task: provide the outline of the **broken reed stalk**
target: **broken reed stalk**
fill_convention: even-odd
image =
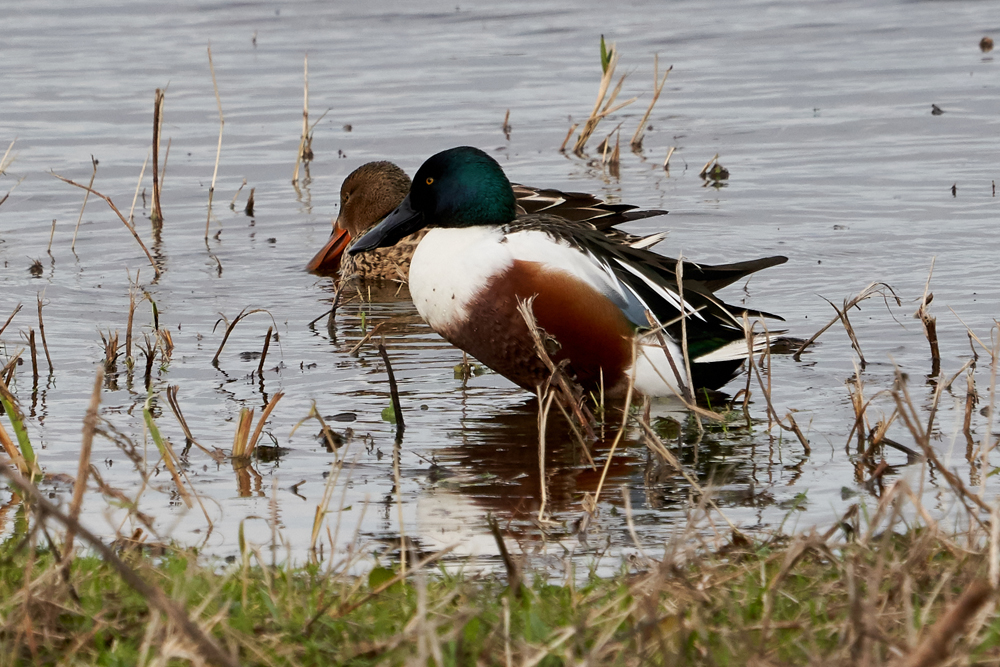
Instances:
[[[151,220],[154,227],[161,225],[163,220],[160,196],[160,182],[158,177],[159,163],[158,159],[162,121],[162,112],[165,94],[162,89],[157,88],[155,92],[154,105],[152,154],[153,158],[152,177],[152,200]]]
[[[262,411],[254,431],[250,435],[250,427],[252,423],[254,410],[246,408],[241,409],[237,430],[233,445],[232,456],[235,465],[247,462],[253,452],[262,433],[266,421],[277,404],[285,394],[278,391],[271,399]]]
[[[307,160],[306,156],[309,149],[309,135],[308,112],[308,55],[304,55],[304,85],[303,118],[303,127],[298,148],[295,169],[293,175],[292,183],[297,185],[299,178],[299,170],[302,163]]]
[[[624,434],[628,423],[633,396],[635,380],[635,373],[638,350],[638,341],[634,339],[632,347],[632,359],[631,367],[632,371],[629,375],[625,401],[623,405],[622,420],[605,462],[593,499],[592,507],[587,509],[592,513],[596,510],[600,495],[615,452]]]
[[[677,148],[672,146],[669,149],[663,164],[663,169],[669,173],[669,165],[670,159]]]
[[[218,320],[213,327],[213,333],[220,322],[225,322],[227,326],[223,339],[211,362],[213,366],[217,366],[219,358],[230,335],[234,328],[241,320],[250,315],[259,312],[264,312],[271,316],[270,312],[265,309],[257,309],[247,310],[245,307],[234,319],[231,323],[224,316]]]
[[[181,498],[188,509],[193,507],[190,496],[181,478],[177,464],[178,458],[168,440],[162,436],[153,418],[151,408],[153,396],[151,393],[145,403],[143,410],[143,416],[145,424],[151,438],[159,451],[161,458],[168,470]]]
[[[612,43],[609,58],[603,72],[595,104],[574,145],[573,151],[576,155],[581,156],[586,145],[601,120],[612,113],[634,102],[636,98],[628,100],[616,106],[612,107],[621,89],[627,75],[623,75],[614,89],[609,95],[608,90],[613,79],[619,56],[617,51]]]
[[[0,466],[0,474],[4,475],[21,495],[29,499],[33,508],[37,511],[41,521],[50,516],[67,528],[72,527],[75,533],[92,546],[101,558],[117,571],[126,584],[136,591],[154,608],[167,616],[192,642],[198,653],[209,662],[230,667],[238,667],[239,663],[225,651],[188,616],[186,610],[173,600],[160,588],[146,581],[98,537],[78,522],[60,511],[57,507],[47,500],[37,488],[21,475],[5,466]]]
[[[0,336],[1,336],[17,313],[21,310],[23,304],[19,303],[15,308],[4,324],[0,328]]]
[[[47,254],[51,255],[51,250],[52,244],[54,240],[54,234],[57,220],[53,218],[50,233],[50,238],[47,247]]]
[[[221,154],[221,149],[224,125],[224,117],[212,57],[210,45],[207,49],[209,64],[218,108],[220,123],[217,151],[212,180],[209,192],[208,210],[207,214],[205,232],[205,237],[206,243],[209,236],[209,228],[211,219],[212,205],[217,175]]]
[[[50,172],[53,176],[62,181],[85,190],[104,200],[116,214],[133,236],[146,255],[156,275],[159,276],[161,272],[149,251],[138,235],[135,229],[122,214],[109,197],[87,186],[81,185],[71,180],[61,176],[53,172]]]
[[[257,371],[259,377],[263,377],[263,368],[268,351],[273,331],[273,326],[270,326],[266,334],[264,343]]]
[[[76,534],[75,525],[78,521],[90,469],[90,460],[93,441],[99,418],[98,413],[104,377],[104,370],[98,366],[90,402],[84,420],[81,447],[79,458],[77,475],[73,487],[73,494],[69,510],[69,517],[72,522],[67,528],[64,543],[63,551],[65,558],[66,574],[73,557],[73,542]]]
[[[133,364],[132,347],[132,331],[135,307],[136,307],[134,291],[130,284],[129,293],[129,307],[127,319],[125,348],[126,358],[126,362],[131,370],[132,362]]]
[[[51,361],[51,357],[47,345],[42,314],[44,290],[37,295],[37,304],[38,314],[39,330],[42,343],[45,354],[48,367],[50,372],[54,369]]]
[[[940,357],[937,333],[936,328],[936,317],[930,314],[927,307],[933,299],[933,293],[929,292],[929,286],[935,263],[936,257],[932,259],[924,290],[919,307],[915,315],[921,322],[930,347],[931,353],[932,367],[930,377],[937,377],[940,373]]]
[[[91,155],[93,169],[89,184],[87,188],[78,218],[71,245],[71,250],[75,252],[75,245],[77,238],[79,228],[81,224],[84,212],[96,175],[98,161]]]
[[[37,355],[35,340],[35,333],[33,328],[29,327],[28,339],[31,356],[33,380],[37,385],[39,374],[38,372]]]
[[[386,366],[386,370],[390,388],[391,399],[396,421],[396,439],[397,443],[401,441],[405,427],[397,385],[393,370],[387,353],[384,344],[384,338],[378,345],[378,350],[381,357]]]
[[[249,217],[254,217],[255,192],[255,188],[252,187],[250,191],[244,211],[245,215]]]
[[[234,195],[230,205],[230,209],[235,211],[235,207],[238,196],[242,190],[247,184],[246,178],[244,178],[241,184]]]
[[[646,124],[661,94],[667,79],[672,69],[672,65],[667,69],[661,81],[658,72],[658,54],[654,54],[654,91],[652,99],[633,136],[630,141],[630,145],[633,151],[641,151]]]

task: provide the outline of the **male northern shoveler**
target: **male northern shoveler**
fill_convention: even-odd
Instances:
[[[426,232],[422,230],[401,240],[392,247],[377,249],[363,256],[343,256],[352,239],[356,240],[400,205],[410,190],[410,179],[402,169],[387,160],[363,164],[346,178],[341,189],[341,208],[331,236],[326,245],[308,263],[307,270],[324,275],[358,276],[362,279],[405,280],[413,252]],[[662,239],[662,234],[641,238],[613,229],[616,224],[668,213],[661,210],[636,210],[636,206],[607,203],[589,194],[543,189],[513,184],[512,189],[519,214],[548,212],[571,221],[587,221],[618,240],[647,247]]]
[[[518,216],[512,189],[500,165],[482,150],[461,146],[432,156],[419,168],[409,194],[393,213],[352,245],[351,255],[394,244],[406,236],[430,226],[413,257],[410,269],[410,291],[418,311],[436,333],[530,392],[549,377],[548,371],[537,355],[527,326],[518,310],[518,302],[534,298],[532,306],[538,325],[559,344],[553,361],[569,360],[569,371],[586,390],[605,389],[609,396],[624,394],[633,371],[633,341],[637,341],[634,373],[636,390],[651,396],[675,394],[684,386],[718,388],[732,378],[748,353],[742,314],[767,315],[724,304],[712,293],[756,271],[788,260],[779,256],[719,266],[682,265],[683,299],[677,286],[677,262],[647,250],[612,241],[592,226],[569,223],[548,213]],[[682,323],[685,318],[692,379],[689,384],[681,351]],[[651,331],[650,316],[661,325]]]

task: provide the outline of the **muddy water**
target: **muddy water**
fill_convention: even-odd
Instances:
[[[996,275],[997,201],[992,190],[1000,147],[997,63],[976,46],[983,35],[1000,31],[987,5],[973,2],[873,3],[634,3],[609,11],[607,3],[444,4],[418,7],[400,2],[348,8],[332,3],[93,3],[41,2],[5,7],[0,142],[15,158],[0,181],[0,226],[0,321],[25,304],[1,338],[4,364],[37,326],[36,295],[44,294],[46,332],[54,370],[33,383],[29,363],[19,366],[13,388],[29,416],[29,430],[47,472],[75,474],[82,419],[103,351],[99,332],[126,331],[130,280],[151,297],[175,347],[169,360],[156,357],[150,389],[155,420],[179,450],[185,439],[164,397],[171,384],[194,436],[207,447],[230,448],[240,408],[257,408],[283,391],[262,442],[287,450],[241,475],[192,448],[184,468],[206,509],[186,508],[143,431],[143,363],[131,374],[122,361],[102,389],[102,416],[135,448],[132,459],[109,438],[97,438],[92,459],[105,482],[138,500],[159,536],[232,555],[241,522],[252,542],[270,544],[274,533],[294,557],[304,557],[329,474],[332,494],[321,542],[388,544],[401,530],[427,550],[460,541],[459,553],[493,554],[486,513],[508,525],[524,550],[561,559],[568,551],[589,565],[601,554],[635,550],[622,516],[627,495],[640,541],[653,555],[686,514],[693,487],[647,452],[634,431],[614,459],[598,517],[584,538],[574,535],[584,493],[593,492],[597,476],[559,423],[548,432],[546,525],[535,521],[541,500],[535,402],[497,375],[455,378],[462,356],[423,325],[403,291],[387,286],[343,305],[332,328],[310,322],[328,309],[334,286],[301,269],[328,234],[343,177],[366,160],[391,158],[412,173],[429,154],[460,143],[481,146],[499,159],[513,180],[671,210],[669,217],[635,222],[630,232],[672,231],[659,251],[715,263],[783,253],[790,261],[725,292],[726,299],[781,313],[791,334],[807,338],[833,315],[831,307],[877,280],[892,285],[903,305],[872,299],[851,314],[868,365],[860,373],[868,397],[890,387],[898,364],[917,405],[926,410],[933,394],[928,346],[913,314],[931,268],[943,369],[950,376],[972,355],[963,321],[985,340],[1000,309]],[[847,439],[854,419],[846,386],[858,358],[838,325],[804,359],[775,358],[771,381],[776,409],[794,414],[813,446],[808,456],[794,437],[768,428],[760,393],[754,394],[752,429],[732,423],[699,436],[689,421],[659,423],[691,473],[716,488],[718,504],[733,523],[750,532],[828,523],[855,501],[875,502]],[[569,126],[590,111],[599,78],[597,47],[600,33],[616,42],[627,78],[622,97],[642,97],[601,124],[591,149],[620,122],[627,142],[650,98],[654,54],[673,69],[639,155],[624,149],[620,176],[558,150]],[[135,241],[103,202],[90,197],[74,249],[70,249],[84,194],[48,172],[87,183],[97,158],[96,187],[127,213],[150,145],[154,89],[166,88],[163,136],[170,146],[164,182],[162,231],[155,235],[149,222],[150,168],[145,170],[136,207],[137,229],[162,269],[158,279]],[[390,403],[385,368],[372,345],[348,354],[368,329],[382,323],[408,425],[401,446],[399,493],[392,480],[394,427],[380,416]],[[943,395],[935,444],[968,483],[979,484],[959,431],[966,383]],[[301,124],[303,58],[307,53],[315,158],[297,189],[291,183]],[[888,451],[892,479],[924,480],[933,509],[948,509],[940,478]],[[86,523],[106,535],[138,525],[92,493]],[[335,456],[317,439],[315,421],[293,430],[314,403],[347,442]],[[206,49],[210,43],[225,122],[208,242],[204,238],[220,123]],[[715,153],[732,175],[721,187],[707,187],[697,172]],[[216,367],[211,364],[225,324],[244,309],[260,309],[235,328]],[[135,339],[153,330],[150,302],[136,309]],[[262,377],[254,373],[268,325],[277,330]],[[871,419],[892,411],[888,397],[876,397]],[[976,443],[990,430],[979,412],[972,423]],[[981,361],[976,375],[981,391],[989,387],[989,368]],[[907,430],[895,423],[889,437],[912,445]],[[242,213],[250,187],[255,189],[255,217]],[[53,480],[46,488],[64,500],[70,487]],[[603,464],[609,442],[601,441],[592,454]],[[506,138],[500,127],[509,108],[512,130]],[[669,172],[660,166],[672,146]]]

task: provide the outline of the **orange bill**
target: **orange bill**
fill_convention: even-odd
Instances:
[[[351,241],[350,234],[345,230],[335,228],[326,244],[310,261],[307,265],[307,270],[313,273],[328,275],[336,274],[339,269],[342,256]]]

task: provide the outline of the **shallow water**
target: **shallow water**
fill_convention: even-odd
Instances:
[[[35,295],[45,292],[45,327],[54,369],[33,390],[30,365],[20,365],[15,385],[45,470],[75,475],[82,419],[103,352],[98,331],[125,331],[130,275],[152,297],[176,347],[168,363],[156,362],[152,385],[157,423],[178,449],[185,439],[164,398],[167,385],[179,385],[179,403],[197,440],[210,447],[230,448],[240,407],[259,408],[281,391],[263,440],[289,449],[276,461],[255,463],[247,491],[229,464],[218,465],[194,448],[185,468],[214,525],[196,508],[186,510],[143,432],[144,381],[121,363],[102,393],[102,416],[139,445],[152,474],[148,488],[118,446],[98,437],[92,459],[105,481],[135,497],[162,536],[232,555],[241,521],[251,541],[271,543],[270,519],[296,559],[307,553],[315,511],[336,458],[317,439],[315,421],[292,431],[314,402],[323,416],[352,413],[354,421],[331,424],[348,437],[327,523],[340,548],[356,539],[387,543],[402,530],[427,550],[460,541],[459,553],[494,553],[485,515],[495,513],[526,550],[560,558],[630,551],[634,544],[622,518],[624,485],[640,540],[652,554],[687,514],[691,485],[650,457],[634,431],[615,458],[598,517],[584,538],[574,535],[583,493],[595,490],[596,477],[561,425],[551,427],[546,473],[551,524],[540,529],[536,407],[530,396],[494,374],[456,380],[461,355],[422,324],[402,290],[378,289],[340,308],[333,332],[311,321],[328,309],[334,286],[301,268],[329,233],[342,178],[366,160],[393,159],[411,174],[428,155],[457,144],[486,148],[517,182],[582,191],[672,213],[630,225],[634,233],[671,230],[659,252],[717,263],[784,253],[790,260],[723,294],[784,316],[790,334],[807,338],[835,314],[823,296],[838,304],[875,280],[892,284],[903,306],[869,300],[851,315],[868,364],[861,374],[868,396],[892,386],[896,363],[908,376],[914,401],[926,409],[932,395],[928,347],[914,312],[931,267],[944,373],[954,374],[971,355],[964,322],[986,341],[998,309],[996,265],[997,64],[976,47],[982,35],[999,31],[989,5],[977,2],[763,3],[635,2],[609,12],[606,3],[443,4],[420,8],[393,2],[351,9],[325,2],[249,3],[24,3],[5,9],[0,141],[16,158],[0,182],[0,241],[0,322],[21,302],[25,306],[2,336],[4,364],[37,325]],[[718,504],[733,523],[749,532],[828,523],[859,498],[871,497],[845,444],[854,419],[845,382],[855,374],[856,354],[838,325],[800,362],[776,356],[772,373],[773,401],[781,415],[792,409],[813,446],[808,456],[794,437],[768,429],[762,399],[754,394],[754,429],[712,428],[699,445],[691,428],[667,430],[692,473],[717,485]],[[569,125],[589,113],[599,80],[598,39],[616,41],[627,78],[622,97],[642,97],[601,124],[589,150],[620,122],[626,144],[651,97],[653,54],[674,67],[639,155],[624,150],[619,179],[594,162],[558,152]],[[49,171],[86,184],[94,156],[99,162],[94,186],[127,212],[150,144],[154,89],[166,88],[162,142],[171,141],[164,182],[162,234],[154,236],[149,223],[150,167],[136,209],[137,228],[163,270],[158,280],[134,240],[103,202],[89,198],[73,253],[70,247],[84,192],[56,180]],[[348,355],[365,328],[382,322],[407,424],[400,457],[401,493],[393,491],[393,427],[380,416],[389,403],[386,372],[372,345]],[[943,398],[937,446],[968,483],[978,484],[959,432],[965,383]],[[307,53],[314,160],[298,190],[291,183],[301,126],[303,58]],[[220,123],[206,49],[210,42],[225,122],[209,240],[203,240]],[[104,534],[135,527],[92,492],[86,522]],[[697,172],[716,152],[732,177],[720,188],[707,187]],[[211,364],[224,324],[243,309],[263,308],[236,327],[216,367]],[[278,334],[260,379],[253,356],[272,322]],[[891,479],[924,473],[890,450]],[[136,339],[152,330],[151,306],[136,308]],[[939,512],[948,508],[931,475],[928,498]],[[241,213],[250,187],[255,188],[255,218]],[[981,391],[989,387],[989,369],[982,361],[976,375]],[[977,413],[972,435],[982,441],[987,419]],[[913,443],[902,424],[894,424],[889,437]],[[508,140],[500,127],[508,108],[513,129]],[[48,483],[56,497],[67,498],[69,486]],[[670,147],[676,147],[667,172],[660,167]],[[597,444],[595,458],[605,461],[607,443]]]

